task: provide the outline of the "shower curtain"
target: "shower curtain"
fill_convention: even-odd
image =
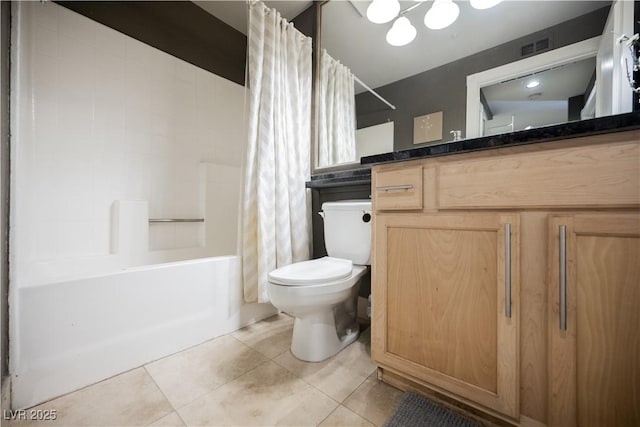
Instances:
[[[356,126],[354,82],[354,77],[349,68],[333,58],[323,49],[321,57],[320,66],[318,118],[318,167],[330,166],[356,160],[356,145],[355,134]]]
[[[242,213],[242,261],[245,302],[269,302],[267,293],[268,273],[276,268],[295,262],[310,259],[310,202],[305,183],[310,176],[311,43],[311,39],[300,33],[275,10],[267,8],[261,1],[250,4],[248,46],[249,132],[245,171]]]

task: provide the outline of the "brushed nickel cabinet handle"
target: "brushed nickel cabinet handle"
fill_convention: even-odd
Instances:
[[[559,228],[559,306],[559,324],[560,330],[567,330],[567,313],[566,290],[566,226],[562,224]]]
[[[511,224],[505,224],[505,315],[507,318],[511,318],[511,251]]]
[[[150,223],[166,223],[173,222],[171,223],[179,222],[183,223],[192,222],[205,222],[204,218],[168,218],[164,219],[156,218],[151,218],[147,221]]]
[[[406,184],[402,185],[396,185],[382,186],[376,187],[377,192],[378,191],[385,191],[404,190],[408,190],[413,188],[413,184]]]

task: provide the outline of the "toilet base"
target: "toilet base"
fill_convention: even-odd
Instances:
[[[360,285],[360,277],[356,277],[357,282],[347,290],[340,303],[322,306],[316,308],[312,310],[296,310],[291,349],[292,354],[298,359],[309,362],[320,362],[336,354],[357,339],[359,335],[359,326],[357,322],[357,301]]]
[[[367,271],[365,266],[354,266],[351,277],[334,282],[324,284],[301,286],[286,286],[270,283],[268,289],[272,304],[295,318],[292,338],[291,351],[294,356],[301,360],[311,362],[320,362],[336,354],[357,339],[359,335],[359,326],[357,322],[357,301],[360,285],[360,280]]]
[[[357,339],[359,335],[359,325],[355,322],[344,330],[340,337],[336,331],[333,309],[323,311],[311,313],[301,316],[295,318],[291,348],[292,354],[298,359],[309,362],[320,362],[336,354]]]

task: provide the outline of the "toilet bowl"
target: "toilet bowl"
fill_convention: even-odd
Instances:
[[[279,309],[295,317],[291,349],[292,354],[299,359],[311,362],[318,362],[333,356],[358,338],[359,328],[357,321],[357,301],[360,285],[360,279],[367,273],[370,256],[370,201],[352,201],[324,203],[322,207],[325,235],[325,243],[329,256],[323,258],[291,264],[272,271],[269,275],[268,291],[272,304]]]
[[[296,268],[295,273],[300,273],[301,283],[292,278],[282,281],[282,272],[277,270],[269,276],[268,291],[272,304],[281,310],[295,317],[291,349],[294,356],[305,361],[315,362],[324,360],[334,355],[358,338],[359,328],[357,321],[357,301],[360,279],[366,272],[367,266],[352,266],[350,261],[328,257],[292,264]],[[339,277],[333,277],[318,269],[326,268],[330,271],[337,264],[350,272]],[[313,279],[309,275],[305,274],[305,270],[323,273],[325,277]]]

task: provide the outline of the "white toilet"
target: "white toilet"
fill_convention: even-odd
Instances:
[[[365,274],[370,263],[371,235],[371,203],[368,199],[336,202],[325,202],[320,213],[324,220],[325,245],[329,256],[318,259],[296,263],[277,269],[269,274],[268,292],[273,305],[295,317],[291,350],[294,356],[304,361],[317,362],[324,360],[334,355],[358,338],[359,328],[357,321],[357,298],[361,279]]]

